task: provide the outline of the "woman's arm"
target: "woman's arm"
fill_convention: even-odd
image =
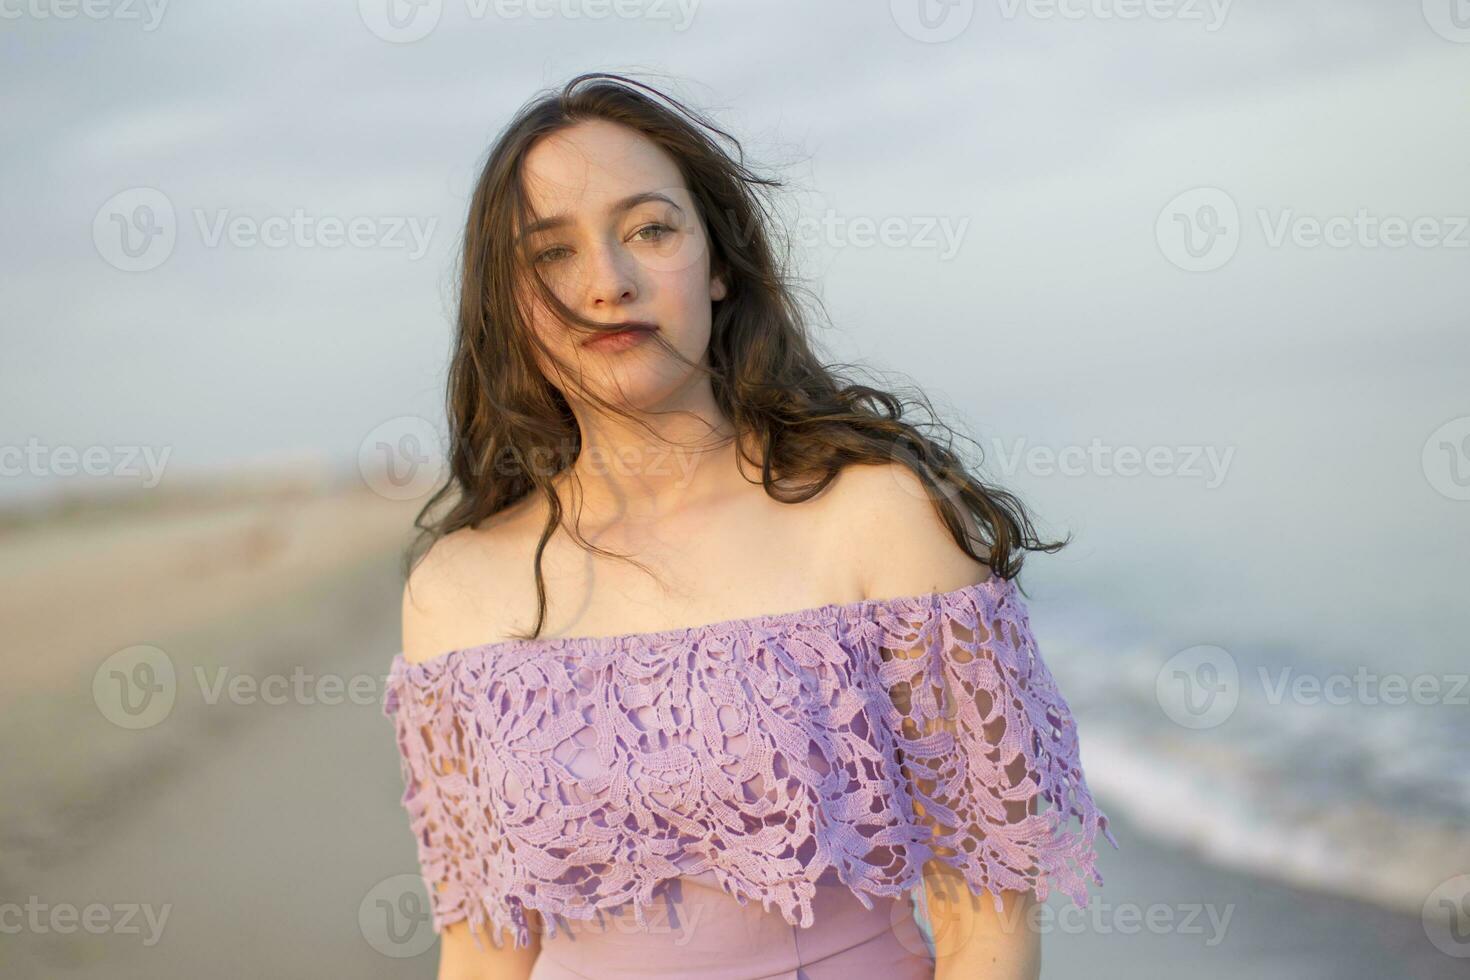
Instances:
[[[861,570],[865,597],[878,598],[950,591],[989,578],[989,570],[963,553],[939,517],[921,481],[905,466],[893,464],[847,468],[838,508],[843,529],[839,546],[850,566]],[[1001,891],[1004,912],[997,912],[992,892],[972,893],[959,869],[933,859],[923,867],[924,895],[936,958],[935,980],[1036,980],[1040,973],[1041,939],[1036,927],[1035,894],[1029,891]],[[915,815],[926,820],[924,806],[915,800]],[[973,535],[975,531],[970,515],[961,515]],[[930,784],[925,790],[932,795],[937,788]]]
[[[991,893],[972,894],[958,871],[932,861],[925,867],[924,884],[930,930],[934,938],[936,961],[934,980],[971,980],[982,977],[986,980],[1039,980],[1041,966],[1041,939],[1035,925],[1036,896],[1031,891],[1001,891],[1004,912],[997,913]]]
[[[516,949],[510,932],[502,932],[500,949],[494,946],[488,933],[481,931],[478,946],[467,922],[462,921],[446,926],[441,935],[438,980],[526,980],[530,975],[540,950],[540,919],[533,910],[527,914],[532,923],[530,947]]]
[[[405,659],[411,662],[426,660],[455,645],[454,602],[465,593],[454,585],[453,562],[444,559],[443,539],[415,569],[404,589],[402,612],[402,647]],[[482,930],[476,935],[466,919],[450,923],[441,932],[438,980],[527,980],[539,953],[542,919],[534,910],[527,910],[527,919],[530,926],[530,946],[517,948],[509,930],[501,932],[499,947],[494,944],[488,931]]]

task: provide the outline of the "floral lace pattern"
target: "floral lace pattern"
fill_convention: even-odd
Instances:
[[[791,925],[809,927],[817,879],[834,875],[871,910],[870,896],[899,896],[922,882],[921,869],[931,859],[959,871],[972,890],[1032,889],[1044,901],[1053,885],[1085,907],[1088,881],[1104,883],[1094,866],[1097,830],[1118,847],[1083,778],[1075,721],[1034,643],[1025,606],[1012,581],[996,577],[949,592],[857,602],[651,633],[493,642],[416,663],[394,656],[382,707],[395,724],[409,815],[436,930],[461,919],[497,938],[508,927],[518,947],[531,944],[527,910],[540,910],[554,935],[556,915],[589,920],[601,909],[631,902],[639,923],[664,879],[712,870],[733,897],[776,908]]]

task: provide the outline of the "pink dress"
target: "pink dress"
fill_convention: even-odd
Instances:
[[[973,894],[1030,889],[1043,901],[1053,885],[1085,908],[1088,882],[1103,883],[1094,866],[1097,831],[1118,847],[1089,792],[1079,760],[1077,725],[1033,641],[1025,605],[1013,581],[994,577],[950,592],[860,601],[650,633],[491,642],[413,664],[397,654],[388,677],[383,710],[395,722],[409,816],[436,930],[462,919],[498,938],[507,927],[520,947],[532,942],[527,909],[538,909],[546,926],[532,978],[929,978],[935,969],[920,870],[932,859],[960,872]]]

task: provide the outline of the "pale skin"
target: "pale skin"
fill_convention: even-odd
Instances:
[[[965,555],[944,527],[915,476],[898,464],[849,466],[821,495],[795,507],[771,500],[736,454],[731,424],[717,408],[708,380],[647,343],[618,353],[589,350],[543,308],[532,326],[562,362],[598,393],[640,413],[675,408],[687,414],[646,417],[658,436],[605,415],[564,387],[583,435],[579,497],[559,479],[565,505],[581,504],[579,528],[591,543],[630,555],[651,570],[590,554],[559,528],[542,558],[549,605],[542,636],[599,636],[654,631],[865,599],[948,591],[986,579],[989,569]],[[541,141],[527,156],[528,191],[540,215],[565,215],[566,223],[529,239],[558,298],[583,315],[601,322],[651,320],[681,354],[697,362],[708,346],[713,305],[726,295],[726,284],[710,273],[708,241],[674,161],[641,135],[611,123],[589,120]],[[403,652],[416,662],[529,629],[535,620],[534,550],[547,510],[535,497],[474,528],[442,538],[416,568],[403,595]],[[943,886],[944,867],[933,861],[924,870],[932,927],[940,939],[935,978],[1035,979],[1040,971],[1039,937],[1024,924],[1031,893],[1002,892],[1010,917],[997,918],[990,898]],[[465,921],[448,926],[441,937],[440,980],[528,978],[539,952],[543,923],[532,913],[532,946],[515,950],[509,934],[477,947]],[[667,196],[622,209],[614,205],[649,191]]]

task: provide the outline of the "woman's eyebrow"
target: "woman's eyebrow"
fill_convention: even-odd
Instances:
[[[656,191],[645,191],[628,196],[613,203],[608,210],[608,216],[621,213],[648,201],[661,201],[673,207],[682,214],[684,210],[664,193]],[[536,233],[564,226],[571,222],[571,217],[562,213],[537,220],[528,225],[517,237],[517,243]]]

